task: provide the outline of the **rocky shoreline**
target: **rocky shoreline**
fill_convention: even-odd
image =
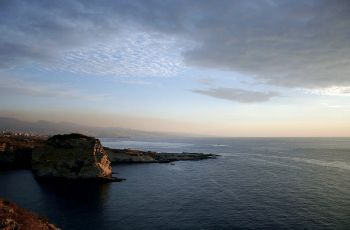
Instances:
[[[159,163],[169,163],[175,161],[212,159],[217,157],[213,154],[193,153],[161,153],[128,149],[115,149],[104,147],[97,138],[85,136],[85,135],[73,133],[74,134],[56,135],[51,137],[37,136],[32,136],[0,135],[0,170],[8,170],[27,169],[31,170],[37,180],[42,182],[55,183],[64,182],[64,185],[71,183],[78,185],[86,182],[90,188],[91,183],[103,183],[116,182],[126,180],[112,176],[115,174],[112,170],[112,164]],[[0,198],[0,229],[18,229],[59,230],[56,226],[48,222],[48,220],[19,207],[12,203]]]
[[[219,156],[214,154],[194,153],[183,152],[181,153],[160,153],[152,151],[144,151],[129,149],[114,149],[105,147],[105,150],[109,157],[112,163],[116,164],[120,164],[145,163],[170,163],[176,161],[193,161],[198,160],[213,159]]]
[[[22,136],[0,135],[0,170],[25,169],[30,169],[38,179],[46,180],[47,179],[63,180],[67,179],[72,180],[85,180],[105,182],[109,182],[122,181],[123,179],[112,176],[112,168],[111,164],[159,163],[169,163],[175,161],[214,159],[218,155],[199,153],[161,153],[150,151],[144,151],[128,149],[115,149],[104,147],[97,138],[91,137],[75,133],[70,134],[56,135],[51,137],[37,136]]]
[[[4,199],[0,198],[0,229],[7,230],[13,230],[17,229],[26,230],[61,230],[53,224],[49,223],[47,219],[39,216],[19,207],[13,203]]]

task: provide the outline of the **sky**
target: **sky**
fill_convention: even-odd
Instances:
[[[306,1],[284,0],[182,0],[69,0],[35,1],[0,0],[0,116],[13,117],[28,121],[45,120],[58,122],[62,121],[101,127],[121,127],[152,131],[191,133],[196,134],[239,137],[300,136],[350,136],[350,2],[334,0],[310,0]]]

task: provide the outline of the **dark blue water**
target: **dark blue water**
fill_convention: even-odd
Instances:
[[[283,138],[267,139],[184,139],[155,141],[103,140],[104,145],[121,148],[125,147],[163,151],[195,151],[222,154],[218,159],[213,160],[178,162],[171,164],[116,165],[113,170],[118,172],[120,177],[127,178],[125,182],[100,185],[92,184],[84,184],[40,183],[35,180],[29,171],[0,172],[0,195],[15,202],[24,207],[48,217],[52,222],[65,229],[238,229],[350,229],[350,138],[289,139]]]

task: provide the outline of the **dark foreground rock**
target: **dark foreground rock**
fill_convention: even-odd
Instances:
[[[32,149],[42,146],[45,142],[45,137],[32,137],[14,136],[10,136],[0,135],[0,170],[21,169],[30,169],[31,167]]]
[[[112,177],[112,168],[108,157],[104,149],[99,140],[92,137],[85,136],[80,134],[67,134],[65,135],[56,135],[48,139],[44,145],[33,150],[32,157],[32,168],[33,172],[37,177],[42,178],[71,179],[84,179],[104,181],[114,181],[118,180]]]
[[[105,147],[105,150],[109,157],[112,163],[167,163],[177,161],[192,160],[190,161],[196,160],[213,159],[218,156],[213,154],[195,153],[161,153],[150,151],[144,151],[128,149],[114,149]]]
[[[19,207],[13,203],[0,198],[0,230],[56,230],[60,230],[54,225],[49,223],[46,219],[35,214],[31,213],[24,209]]]

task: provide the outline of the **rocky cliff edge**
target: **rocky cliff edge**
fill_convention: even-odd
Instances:
[[[56,135],[48,139],[45,144],[40,147],[33,150],[32,157],[32,169],[35,175],[39,177],[49,177],[73,179],[112,179],[112,168],[110,165],[110,161],[103,147],[98,139],[80,134],[66,134],[64,135]]]

